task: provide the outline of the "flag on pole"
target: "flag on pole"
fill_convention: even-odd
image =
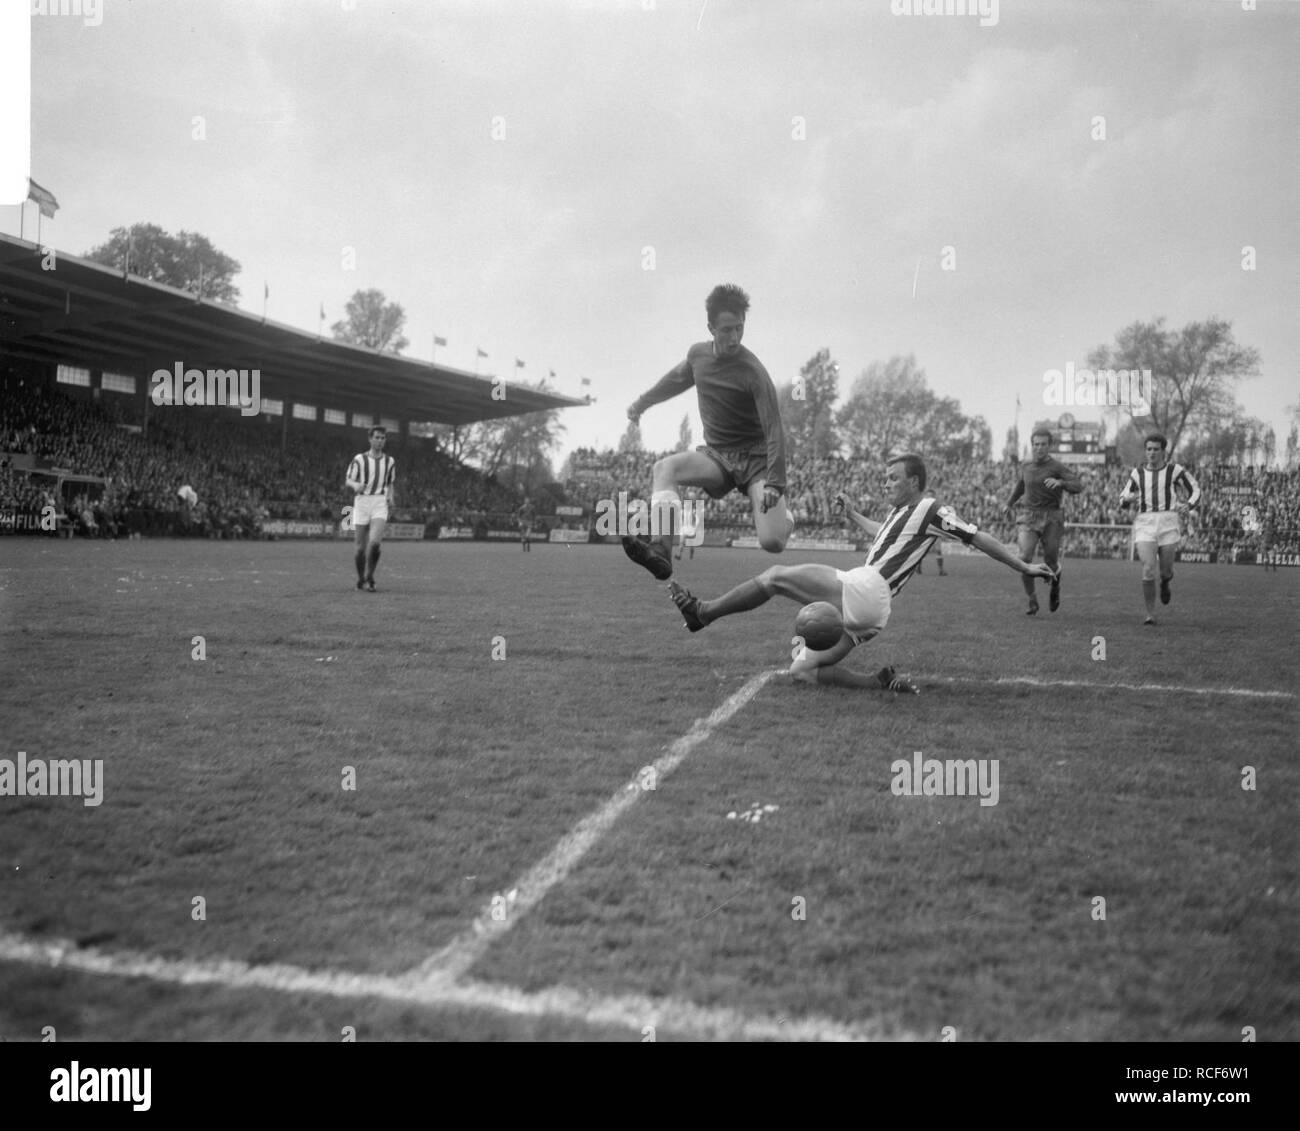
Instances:
[[[264,282],[264,300],[269,298],[269,283]]]
[[[580,382],[580,386],[591,386],[591,381],[586,378],[582,378]]]
[[[319,315],[320,321],[323,322],[326,320],[326,314],[324,306],[322,301],[320,306],[320,310]]]
[[[435,346],[447,347],[447,341],[445,338],[435,335],[434,340]]]
[[[57,201],[53,194],[29,178],[29,191],[27,199],[37,202],[40,214],[49,218],[53,218],[59,206]]]
[[[485,359],[489,357],[488,353],[480,348],[476,348],[477,356],[480,358],[485,358]]]
[[[517,358],[515,360],[515,368],[525,368],[525,362]]]

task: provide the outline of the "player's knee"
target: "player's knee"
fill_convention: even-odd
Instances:
[[[1144,562],[1142,572],[1142,581],[1154,581],[1156,578],[1156,570],[1153,564]]]
[[[781,567],[769,567],[754,579],[769,597],[778,593],[781,581]]]
[[[762,549],[770,553],[779,553],[784,550],[786,543],[786,536],[780,536],[773,532],[759,533],[759,544]]]

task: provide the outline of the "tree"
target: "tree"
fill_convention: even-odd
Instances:
[[[383,292],[377,289],[356,291],[346,304],[346,318],[333,324],[331,330],[335,340],[368,347],[375,350],[399,353],[410,343],[401,333],[406,317],[402,305],[386,302]]]
[[[798,378],[780,387],[778,393],[784,428],[792,450],[816,458],[838,452],[840,443],[835,427],[834,405],[838,397],[838,368],[827,348],[823,348],[803,365]]]
[[[1118,332],[1114,345],[1103,345],[1089,353],[1087,365],[1093,370],[1150,370],[1152,376],[1148,407],[1152,425],[1169,438],[1171,450],[1178,450],[1184,434],[1205,436],[1240,412],[1234,393],[1235,382],[1259,375],[1259,351],[1236,344],[1230,322],[1213,316],[1202,322],[1192,322],[1179,331],[1166,330],[1163,317],[1148,323],[1136,322]]]
[[[619,453],[637,453],[643,451],[641,432],[638,424],[630,421],[628,427],[621,438],[617,449]]]
[[[493,477],[503,484],[531,495],[535,487],[554,480],[549,457],[566,429],[559,419],[560,410],[553,409],[480,422],[468,427],[461,449],[464,460],[476,460],[485,477]],[[545,391],[545,381],[528,387]]]
[[[693,445],[691,424],[690,423],[689,414],[683,416],[679,429],[679,436],[677,446],[674,450],[678,452],[690,451]]]
[[[237,303],[240,293],[232,281],[242,268],[240,264],[214,247],[207,238],[197,233],[182,231],[176,236],[153,224],[138,223],[130,226],[112,229],[108,241],[84,253],[87,259],[167,285],[192,292],[197,296],[231,304]]]
[[[882,460],[903,449],[918,430],[932,395],[928,389],[924,372],[917,366],[914,356],[895,356],[885,363],[873,362],[852,385],[848,397],[835,419],[841,435],[853,456]]]
[[[840,433],[855,457],[882,460],[909,449],[930,458],[985,460],[992,454],[992,433],[983,417],[967,417],[954,397],[939,397],[929,388],[924,370],[918,367],[914,357],[895,357],[883,364],[874,361],[854,383],[847,401],[837,417]]]
[[[1019,450],[1019,431],[1017,426],[1013,424],[1007,431],[1002,456],[1003,460],[1009,462],[1019,462],[1020,455]]]

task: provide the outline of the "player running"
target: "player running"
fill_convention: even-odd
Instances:
[[[534,527],[536,510],[532,500],[526,497],[524,503],[517,509],[517,520],[520,532],[521,542],[521,548],[523,552],[531,552],[531,537]]]
[[[672,577],[672,535],[680,528],[681,504],[679,486],[697,486],[719,500],[735,489],[750,498],[760,545],[770,553],[782,552],[794,525],[783,497],[786,487],[785,440],[776,390],[763,364],[741,342],[750,298],[734,283],[716,286],[706,300],[707,324],[712,340],[690,346],[686,358],[628,408],[628,417],[635,425],[646,409],[696,387],[705,444],[693,452],[679,452],[654,463],[651,503],[652,522],[657,519],[658,532],[638,537],[624,536],[622,540],[626,554],[661,581]]]
[[[1201,494],[1200,488],[1190,474],[1180,465],[1167,462],[1168,440],[1163,434],[1153,432],[1146,437],[1144,446],[1146,462],[1134,468],[1120,497],[1120,506],[1126,508],[1138,501],[1139,511],[1133,521],[1133,537],[1143,567],[1142,578],[1146,616],[1143,625],[1156,625],[1154,614],[1157,562],[1159,567],[1161,604],[1169,604],[1174,561],[1181,538],[1180,518],[1199,503]],[[1186,492],[1186,499],[1181,498],[1174,490],[1179,487]]]
[[[395,460],[383,454],[387,433],[383,426],[375,426],[369,432],[370,450],[353,457],[347,472],[346,485],[355,495],[351,516],[355,534],[355,563],[358,580],[355,587],[375,592],[374,574],[380,555],[380,546],[392,503],[395,477]]]
[[[871,520],[850,508],[843,494],[837,495],[834,509],[843,512],[874,539],[864,565],[845,571],[821,563],[771,568],[713,601],[699,600],[675,582],[669,592],[692,633],[722,617],[755,609],[774,596],[785,596],[803,605],[824,600],[839,608],[845,626],[839,642],[822,652],[804,648],[791,666],[790,674],[802,682],[916,693],[918,689],[886,665],[874,677],[836,667],[857,645],[867,643],[887,625],[893,599],[938,538],[958,539],[1022,573],[1040,577],[1052,576],[1048,566],[1024,562],[1006,550],[998,540],[962,520],[952,508],[923,493],[928,476],[921,457],[907,453],[887,461],[885,484],[893,508],[882,524]]]
[[[1022,464],[1020,476],[1006,506],[1007,515],[1018,523],[1019,555],[1022,561],[1032,562],[1038,545],[1041,540],[1044,561],[1053,572],[1049,592],[1049,608],[1053,613],[1059,608],[1061,572],[1059,554],[1064,528],[1061,492],[1079,493],[1084,487],[1077,473],[1049,455],[1053,435],[1046,429],[1039,429],[1031,434],[1032,462]],[[1033,575],[1025,574],[1021,580],[1028,598],[1027,615],[1037,615],[1039,608]],[[1016,503],[1023,495],[1024,501],[1017,511]]]

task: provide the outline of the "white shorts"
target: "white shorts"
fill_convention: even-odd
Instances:
[[[369,526],[373,518],[388,521],[388,500],[386,494],[376,495],[363,495],[359,494],[355,496],[352,517],[353,527]]]
[[[888,584],[875,568],[865,565],[847,571],[835,571],[842,587],[841,600],[846,631],[856,644],[860,644],[885,627],[891,614],[891,596]]]
[[[1177,545],[1182,537],[1178,512],[1172,511],[1141,513],[1134,518],[1134,539],[1136,543],[1155,542],[1160,546]]]

